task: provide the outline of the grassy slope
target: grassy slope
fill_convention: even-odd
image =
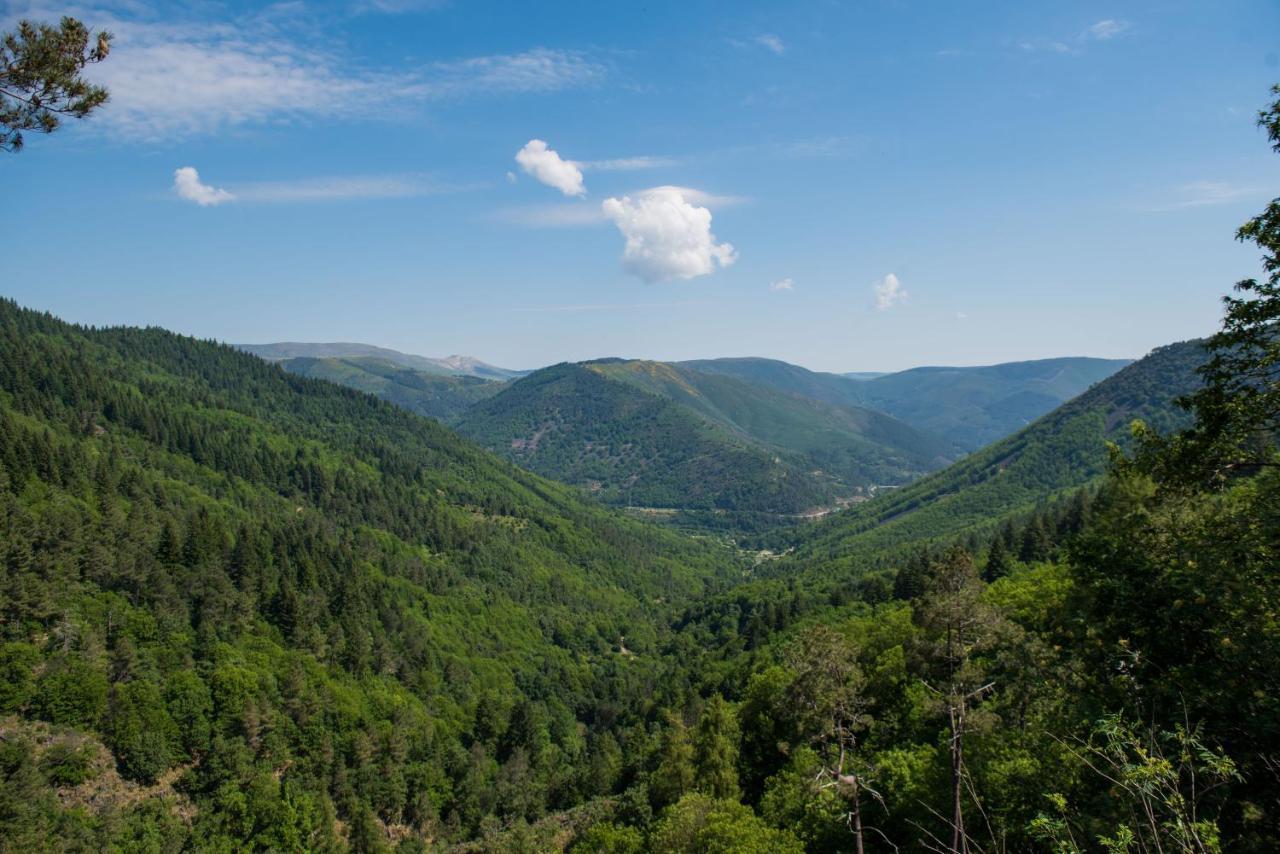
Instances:
[[[321,358],[299,357],[280,360],[279,364],[287,371],[316,379],[327,380],[372,394],[417,414],[435,418],[446,423],[456,418],[476,402],[497,394],[505,387],[505,383],[472,376],[448,376],[406,367],[377,357],[354,356]]]

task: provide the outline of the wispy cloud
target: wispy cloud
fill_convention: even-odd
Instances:
[[[1127,20],[1105,19],[1097,22],[1088,27],[1084,34],[1085,38],[1104,41],[1109,40],[1123,33],[1131,28],[1131,24]]]
[[[583,202],[574,203],[516,206],[499,209],[493,214],[493,218],[504,223],[530,228],[572,228],[605,224],[607,220],[599,204]]]
[[[415,174],[375,175],[313,178],[290,181],[256,182],[235,186],[231,189],[216,188],[202,182],[197,170],[191,166],[175,170],[174,189],[180,198],[204,206],[210,206],[233,202],[256,203],[299,203],[367,199],[405,198],[458,192],[466,188],[442,184],[425,175]]]
[[[728,43],[739,49],[762,48],[780,57],[786,53],[787,47],[781,38],[771,33],[763,33],[744,39],[734,38],[728,39]]]
[[[672,166],[678,162],[675,158],[659,156],[636,156],[630,157],[578,162],[578,166],[584,170],[603,171],[634,171]]]
[[[1160,212],[1187,209],[1198,207],[1225,204],[1261,195],[1264,191],[1258,186],[1234,184],[1226,182],[1210,181],[1197,181],[1185,184],[1176,188],[1173,194],[1177,198],[1168,202],[1151,206],[1147,210]]]
[[[885,311],[905,301],[908,295],[895,274],[890,273],[872,285],[876,308],[880,311]]]
[[[544,93],[597,84],[607,76],[606,66],[582,52],[539,47],[512,53],[465,57],[422,64],[373,67],[348,54],[324,24],[327,18],[296,3],[276,4],[233,19],[192,16],[211,5],[184,4],[176,10],[135,0],[101,0],[97,7],[81,8],[19,2],[0,13],[0,22],[16,16],[55,20],[60,14],[74,14],[93,26],[111,30],[117,38],[110,61],[93,66],[87,74],[113,94],[95,127],[107,128],[133,140],[158,141],[219,132],[238,127],[272,125],[301,120],[363,120],[403,116],[432,102],[472,97]],[[363,4],[366,11],[407,11],[430,4],[375,0]]]
[[[788,277],[772,282],[769,286],[770,292],[789,292],[794,290],[794,283],[792,278]]]

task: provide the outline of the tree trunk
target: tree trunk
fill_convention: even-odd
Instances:
[[[852,794],[851,816],[855,841],[855,854],[864,854],[863,839],[863,832],[861,819],[860,800],[860,793],[856,777],[855,779]]]
[[[964,829],[962,806],[962,785],[963,765],[962,744],[964,717],[963,707],[951,706],[948,711],[951,735],[951,765],[953,804],[952,824],[953,828],[951,851],[955,854],[968,854],[967,838]]]

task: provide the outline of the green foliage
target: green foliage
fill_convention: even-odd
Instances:
[[[693,749],[694,789],[718,799],[736,799],[740,796],[737,768],[740,734],[735,711],[718,693],[712,697],[703,708],[693,739]]]
[[[409,837],[463,840],[480,836],[482,822],[531,821],[616,791],[646,769],[638,735],[668,701],[651,687],[666,665],[659,654],[673,610],[738,574],[729,552],[616,517],[558,486],[504,464],[433,423],[351,390],[290,374],[233,349],[147,329],[81,329],[3,302],[0,306],[0,652],[5,711],[94,734],[109,746],[126,783],[179,780],[180,807],[114,822],[98,807],[81,814],[60,807],[34,761],[12,765],[30,791],[13,809],[4,844],[24,840],[29,826],[57,846],[85,833],[101,848],[150,838],[174,820],[199,839],[208,849],[330,847],[341,821],[354,841],[385,844],[388,825],[404,826]],[[605,780],[587,777],[590,744]],[[480,712],[484,697],[503,699]]]
[[[799,840],[788,831],[771,828],[745,807],[732,800],[723,800],[701,793],[688,794],[669,809],[656,826],[649,840],[650,851],[666,854],[778,854],[798,854],[804,850]]]
[[[60,126],[62,117],[84,118],[107,101],[108,94],[105,88],[91,84],[82,77],[85,66],[104,60],[109,53],[112,36],[104,31],[97,34],[90,48],[90,31],[78,20],[64,15],[58,27],[20,20],[15,31],[0,34],[0,149],[12,152],[20,151],[24,144],[23,132],[51,133]]]
[[[39,769],[49,783],[56,787],[76,786],[95,776],[94,762],[98,753],[94,747],[77,739],[65,739],[56,741],[46,748],[39,761]]]

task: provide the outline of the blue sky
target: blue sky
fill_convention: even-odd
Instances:
[[[1232,241],[1234,229],[1280,190],[1280,163],[1252,122],[1280,74],[1280,5],[1271,0],[1208,2],[509,3],[382,0],[264,4],[127,0],[73,8],[20,1],[0,4],[2,22],[70,13],[117,33],[114,53],[94,71],[114,91],[101,114],[0,159],[6,205],[4,294],[76,322],[150,324],[233,342],[353,340],[429,355],[468,353],[512,368],[612,355],[671,359],[760,354],[833,371],[898,369],[923,364],[973,364],[1064,355],[1137,356],[1160,344],[1212,332],[1229,284],[1258,271],[1257,253]]]

